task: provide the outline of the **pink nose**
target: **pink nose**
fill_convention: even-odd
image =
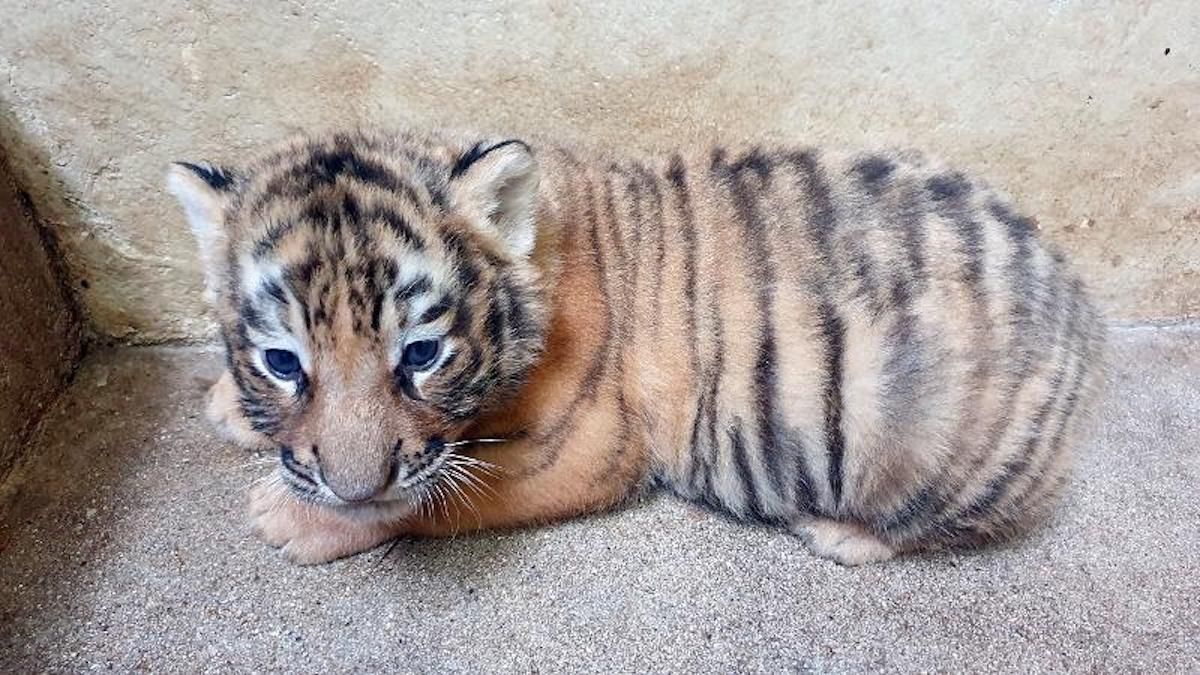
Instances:
[[[395,460],[394,456],[379,465],[372,467],[359,464],[348,466],[340,466],[322,459],[319,469],[322,481],[336,497],[347,503],[361,503],[371,501],[386,490],[395,477]]]
[[[370,501],[383,492],[386,488],[388,484],[376,485],[353,484],[349,486],[342,486],[336,487],[332,484],[327,482],[329,488],[333,494],[343,501],[349,503],[362,503]]]

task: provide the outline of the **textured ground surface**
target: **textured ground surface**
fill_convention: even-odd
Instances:
[[[241,515],[242,490],[262,471],[246,455],[214,440],[200,419],[201,378],[215,374],[216,355],[190,350],[130,350],[94,356],[54,414],[19,491],[9,488],[7,521],[0,528],[0,671],[124,669],[129,670],[469,671],[652,670],[680,671],[813,670],[1083,671],[1200,672],[1200,447],[1200,329],[1126,329],[1117,333],[1112,393],[1099,436],[1083,455],[1075,486],[1055,525],[1020,546],[967,556],[929,558],[851,570],[812,558],[795,538],[767,530],[742,527],[664,497],[611,515],[535,531],[401,544],[384,560],[381,551],[316,569],[291,567],[248,537]]]

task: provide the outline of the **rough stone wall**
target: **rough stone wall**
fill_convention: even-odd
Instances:
[[[80,350],[80,323],[67,295],[56,277],[53,258],[47,253],[46,242],[36,227],[30,197],[11,180],[4,152],[0,147],[0,484],[10,471],[42,411],[55,397],[76,365]]]
[[[892,3],[868,10],[854,4],[756,0],[737,3],[647,2],[376,2],[361,0],[248,3],[225,0],[130,0],[119,3],[0,0],[0,78],[12,122],[0,140],[23,149],[13,163],[64,244],[73,280],[98,331],[130,342],[199,337],[211,330],[199,296],[200,277],[191,242],[161,183],[165,164],[180,157],[236,161],[239,155],[293,129],[362,122],[427,124],[544,134],[650,149],[712,138],[777,138],[844,146],[913,145],[983,174],[1018,197],[1048,234],[1072,254],[1107,308],[1119,320],[1200,317],[1200,15],[1193,0],[1157,0]]]

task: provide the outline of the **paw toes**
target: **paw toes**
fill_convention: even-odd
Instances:
[[[314,565],[349,556],[371,548],[395,536],[396,522],[384,520],[377,521],[352,518],[298,501],[278,483],[256,487],[251,493],[249,508],[251,528],[256,537],[269,546],[280,549],[280,554],[288,561],[303,565]]]
[[[280,508],[287,496],[282,493],[283,487],[269,482],[252,488],[249,494],[248,512],[252,521],[256,521],[266,516],[273,510]]]
[[[857,525],[821,518],[802,521],[794,525],[792,529],[806,544],[814,554],[846,566],[853,566],[889,560],[895,556],[895,550]]]
[[[894,557],[894,552],[888,547],[878,542],[855,540],[847,540],[835,548],[828,551],[824,556],[846,566],[856,566],[869,563],[886,561]]]
[[[320,545],[310,539],[292,540],[280,548],[281,555],[289,562],[300,565],[315,565],[331,561],[347,555]]]
[[[209,389],[205,409],[205,416],[217,429],[221,436],[235,445],[251,450],[271,450],[276,446],[265,436],[253,430],[244,415],[240,406],[238,389],[230,373],[225,372],[217,382]]]
[[[290,536],[286,533],[276,528],[271,527],[270,523],[265,523],[257,521],[252,524],[253,534],[264,543],[273,548],[281,548],[288,544],[291,540]]]

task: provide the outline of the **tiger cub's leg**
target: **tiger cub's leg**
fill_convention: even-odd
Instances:
[[[251,491],[249,513],[254,533],[266,544],[279,549],[286,559],[302,565],[318,564],[366,551],[398,535],[398,522],[409,512],[407,505],[371,506],[355,509],[334,509],[305,502],[297,498],[281,481],[269,479]]]
[[[822,517],[806,516],[792,522],[791,531],[803,539],[813,553],[846,566],[855,566],[868,563],[885,561],[895,557],[896,551],[862,527],[853,523],[844,522]]]
[[[226,370],[207,393],[206,408],[206,418],[215,425],[223,437],[242,448],[250,450],[265,450],[274,449],[275,445],[263,435],[253,430],[242,412],[239,400],[239,390],[230,372]]]
[[[385,541],[405,535],[445,537],[477,530],[509,528],[533,524],[546,524],[579,515],[606,510],[618,504],[644,484],[643,463],[637,450],[628,450],[617,459],[605,462],[609,444],[575,446],[573,451],[546,463],[534,442],[514,441],[502,451],[479,451],[477,459],[490,469],[473,473],[468,482],[451,481],[437,484],[428,495],[437,497],[417,506],[402,501],[350,508],[315,505],[300,500],[279,481],[270,480],[251,491],[250,516],[256,535],[292,561],[303,564],[320,563],[370,549]]]
[[[646,485],[644,454],[642,448],[628,447],[616,457],[611,456],[617,445],[606,442],[589,444],[585,439],[568,452],[563,452],[553,462],[543,462],[545,454],[536,442],[517,441],[499,451],[481,450],[476,456],[494,467],[492,472],[475,474],[484,486],[477,492],[463,485],[463,495],[449,500],[448,508],[431,508],[405,521],[402,533],[430,537],[452,536],[457,533],[485,529],[500,529],[551,523],[590,513],[605,511],[621,503]]]

